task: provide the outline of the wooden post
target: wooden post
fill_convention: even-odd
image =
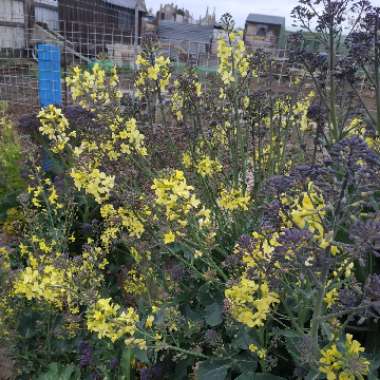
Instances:
[[[31,41],[33,33],[34,24],[35,18],[35,7],[34,0],[24,0],[24,18],[25,42],[25,46],[26,48],[30,47],[32,41]]]
[[[140,4],[139,0],[136,0],[135,13],[135,17],[134,44],[134,66],[135,70],[137,70],[137,66],[135,62],[136,62],[136,58],[138,54],[138,49],[139,29],[139,16]]]

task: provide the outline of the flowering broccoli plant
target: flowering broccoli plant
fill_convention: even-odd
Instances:
[[[270,69],[270,58],[261,52],[248,53],[240,33],[234,31],[231,16],[223,17],[226,32],[218,47],[219,69],[213,81],[199,77],[193,68],[176,75],[169,59],[157,55],[151,41],[137,59],[136,87],[137,109],[124,106],[116,69],[107,74],[97,64],[89,72],[76,67],[67,81],[72,96],[88,122],[80,126],[53,105],[39,112],[40,133],[61,165],[57,173],[48,173],[33,162],[27,192],[19,197],[23,223],[14,246],[0,248],[2,291],[0,322],[6,339],[14,344],[22,370],[31,376],[44,371],[70,373],[68,378],[215,379],[377,379],[380,352],[378,319],[380,314],[379,235],[380,158],[375,145],[358,133],[336,137],[334,143],[322,139],[313,108],[319,97],[301,84],[288,95],[275,95],[271,89],[256,91],[254,81],[259,72]],[[27,366],[21,343],[28,339],[19,335],[20,327],[28,320],[44,348]],[[366,121],[347,118],[347,129]]]

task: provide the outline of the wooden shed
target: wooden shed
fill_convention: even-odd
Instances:
[[[248,17],[246,21],[244,39],[248,48],[253,49],[261,48],[268,49],[275,49],[280,47],[284,38],[285,30],[285,18],[283,17],[269,15],[265,15],[252,13]]]
[[[25,28],[25,5],[24,1],[20,0],[0,0],[0,48],[9,48],[20,49],[24,48],[25,44],[25,36],[24,32]]]
[[[91,43],[102,40],[104,44],[117,43],[132,44],[136,35],[140,36],[142,28],[142,19],[147,12],[145,0],[0,0],[0,48],[22,49],[34,44],[31,40],[35,23],[47,30],[59,33],[66,39],[75,42]]]
[[[30,42],[30,38],[35,22],[45,26],[51,30],[57,30],[59,26],[58,21],[58,0],[0,0],[0,48],[22,49],[28,47]]]
[[[77,41],[86,43],[101,39],[106,43],[120,43],[131,44],[135,35],[141,35],[142,18],[147,12],[145,1],[141,0],[59,0],[59,8],[60,30],[72,41]],[[136,9],[138,13],[138,24],[136,21]],[[136,34],[135,28],[136,24],[138,29]],[[122,40],[129,36],[129,40]]]

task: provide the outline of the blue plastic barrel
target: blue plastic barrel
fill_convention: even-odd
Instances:
[[[39,81],[39,92],[40,106],[45,107],[51,104],[58,105],[62,104],[61,75],[61,54],[60,49],[58,46],[51,44],[39,44],[37,49],[38,53]]]

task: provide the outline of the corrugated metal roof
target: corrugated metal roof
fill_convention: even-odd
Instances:
[[[207,26],[203,25],[193,24],[176,23],[172,21],[163,20],[159,22],[158,30],[158,34],[159,38],[163,39],[174,40],[184,40],[192,42],[203,43],[207,44],[211,42],[213,35],[213,26]]]
[[[118,6],[131,9],[135,9],[136,8],[136,4],[140,2],[141,7],[145,12],[146,10],[146,6],[145,1],[137,0],[104,0],[108,3]]]
[[[246,21],[249,22],[264,24],[276,25],[280,25],[285,28],[285,17],[276,16],[250,13]]]

